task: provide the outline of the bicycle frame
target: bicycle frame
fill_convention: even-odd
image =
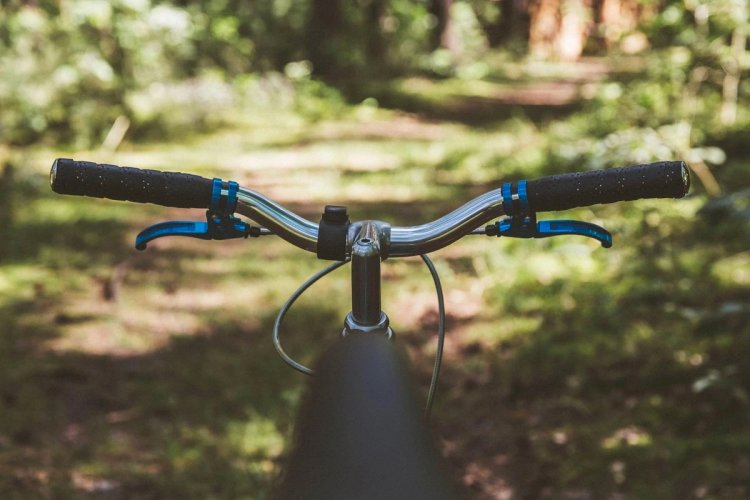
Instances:
[[[332,346],[317,363],[316,371],[297,417],[294,443],[273,499],[304,498],[314,500],[345,499],[447,500],[457,498],[455,485],[448,477],[416,401],[409,371],[403,356],[394,343],[378,333],[359,333],[344,338]]]

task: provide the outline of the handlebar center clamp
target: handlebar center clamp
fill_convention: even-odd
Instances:
[[[326,205],[319,224],[318,234],[317,253],[317,258],[327,260],[342,261],[346,260],[347,254],[347,234],[350,223],[346,207],[334,205]]]

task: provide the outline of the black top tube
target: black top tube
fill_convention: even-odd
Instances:
[[[319,361],[311,387],[297,421],[295,441],[282,478],[273,498],[277,499],[346,500],[363,499],[418,499],[445,500],[459,498],[432,444],[422,412],[415,400],[408,369],[396,345],[382,335],[361,333],[347,337],[334,345]]]

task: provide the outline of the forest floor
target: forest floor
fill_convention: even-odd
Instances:
[[[379,107],[365,101],[335,116],[314,120],[296,110],[259,110],[214,133],[191,136],[189,142],[126,144],[117,152],[36,149],[20,152],[12,181],[6,180],[0,279],[0,491],[4,498],[104,496],[114,498],[264,498],[283,459],[304,380],[276,357],[269,335],[275,314],[288,295],[322,265],[314,257],[273,238],[220,242],[176,238],[157,240],[143,253],[133,250],[133,238],[142,227],[164,220],[202,218],[202,212],[52,195],[45,176],[52,159],[59,156],[235,179],[316,221],[324,204],[345,204],[354,219],[378,219],[409,226],[435,219],[505,180],[544,174],[548,130],[575,111],[602,73],[595,67],[582,81],[561,78],[513,87],[504,83],[469,86],[450,81],[408,79],[378,91]],[[748,275],[734,273],[750,259],[741,244],[695,243],[703,196],[681,201],[649,201],[572,211],[561,215],[603,224],[617,233],[612,251],[580,238],[508,241],[473,236],[433,255],[446,290],[448,321],[444,368],[432,422],[454,477],[478,498],[738,498],[749,493],[750,437],[747,425],[747,363],[737,356],[748,351]],[[384,306],[412,360],[423,392],[427,388],[434,352],[437,308],[429,274],[417,258],[384,263]],[[334,338],[348,309],[348,278],[340,270],[297,303],[285,323],[287,350],[307,364]]]

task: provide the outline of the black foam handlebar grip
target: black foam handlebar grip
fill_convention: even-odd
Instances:
[[[190,208],[208,208],[211,199],[213,180],[196,175],[141,169],[60,158],[53,163],[50,175],[50,183],[53,191],[61,194],[80,195],[118,200],[156,204],[169,207]]]
[[[682,161],[667,161],[648,164],[603,170],[564,174],[547,177],[527,182],[527,193],[530,211],[556,211],[585,206],[646,198],[681,198],[689,191],[690,181],[687,165]]]

